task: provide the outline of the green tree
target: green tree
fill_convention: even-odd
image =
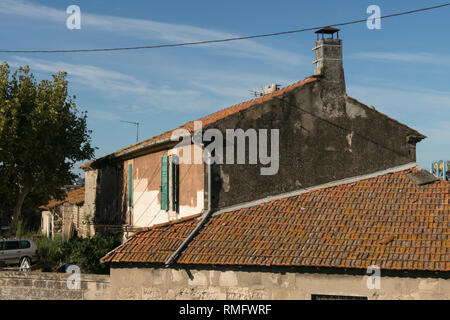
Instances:
[[[91,131],[87,129],[87,113],[78,111],[76,105],[68,93],[68,83],[65,72],[59,72],[49,80],[36,81],[28,66],[20,67],[12,73],[8,64],[4,61],[0,66],[0,176],[2,181],[7,181],[6,189],[7,199],[12,197],[13,207],[10,232],[14,234],[17,227],[17,223],[21,216],[22,207],[27,197],[31,195],[39,195],[43,198],[51,197],[61,199],[64,195],[63,186],[69,184],[75,176],[71,171],[76,162],[91,159],[95,151],[91,146]]]

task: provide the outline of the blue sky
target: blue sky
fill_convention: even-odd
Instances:
[[[93,131],[93,144],[99,148],[96,153],[97,158],[135,142],[135,128],[118,120],[140,121],[140,141],[223,108],[252,98],[249,90],[260,90],[265,84],[278,83],[285,86],[313,74],[314,46],[315,36],[313,31],[276,37],[189,47],[101,53],[45,54],[0,54],[0,61],[6,61],[14,68],[28,63],[38,78],[45,78],[59,70],[68,71],[71,93],[76,95],[79,108],[88,111],[88,125]],[[338,23],[368,17],[366,10],[369,5],[380,5],[382,15],[440,4],[445,1],[349,1],[233,1],[122,1],[118,0],[74,1],[38,1],[0,0],[0,25],[2,32],[1,49],[83,49],[103,47],[123,47],[205,40],[274,32]],[[348,94],[366,104],[375,106],[378,110],[416,129],[429,138],[418,144],[418,165],[428,169],[433,160],[450,159],[450,41],[447,32],[450,7],[437,10],[383,20],[381,30],[369,30],[364,23],[342,27],[340,35],[344,42],[344,64]],[[69,30],[66,26],[66,8],[74,3],[81,8],[81,30]]]

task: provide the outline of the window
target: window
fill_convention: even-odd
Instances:
[[[19,245],[20,249],[27,249],[31,247],[31,245],[29,241],[23,240],[19,242]]]
[[[179,159],[177,155],[172,155],[168,156],[163,156],[161,159],[161,184],[160,188],[161,194],[161,210],[179,212]]]
[[[5,250],[14,250],[19,249],[19,241],[6,241]]]
[[[161,210],[168,210],[168,203],[169,199],[168,195],[169,191],[168,187],[169,183],[168,176],[168,167],[169,163],[168,158],[167,156],[163,156],[161,159],[161,206]]]
[[[178,213],[179,211],[179,159],[177,155],[172,155],[171,168],[171,194],[172,210]]]
[[[0,241],[0,250],[3,250],[4,248],[4,241]]]
[[[312,294],[311,296],[311,300],[367,300],[367,297],[359,296],[348,296],[334,295],[316,294]]]

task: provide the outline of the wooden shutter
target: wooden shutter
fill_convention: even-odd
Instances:
[[[161,210],[168,210],[168,184],[169,186],[168,179],[168,166],[169,162],[167,156],[163,156],[161,159]]]
[[[128,207],[130,207],[130,209],[133,205],[133,200],[132,196],[133,192],[133,170],[131,162],[129,165],[128,163]]]
[[[179,212],[179,164],[179,159],[177,155],[172,155],[172,171],[171,169],[172,175],[172,191],[171,189],[172,195],[172,205],[173,211],[178,212]]]

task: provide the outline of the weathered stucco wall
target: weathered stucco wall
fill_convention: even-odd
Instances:
[[[126,215],[126,196],[123,192],[122,185],[123,187],[123,163],[111,163],[97,170],[95,208],[95,212],[93,219],[95,225],[96,231],[102,230],[102,225],[120,225],[125,223]]]
[[[181,163],[179,167],[180,191],[180,217],[185,217],[191,215],[200,213],[204,207],[205,187],[204,183],[205,167],[203,161],[200,163],[196,163],[196,157],[203,159],[203,152],[202,148],[196,145],[192,145],[171,149],[168,154],[175,154],[177,153],[181,160],[186,152],[188,152],[186,159],[188,159],[190,154],[190,164]]]
[[[203,163],[194,164],[194,153],[199,151],[202,156],[201,148],[193,145],[178,148],[178,154],[180,158],[189,150],[191,157],[191,164],[181,163],[179,167],[179,208],[178,212],[172,211],[172,204],[169,205],[169,210],[161,210],[161,158],[165,156],[177,154],[175,148],[152,153],[131,159],[125,161],[123,167],[125,177],[128,175],[128,164],[132,163],[133,171],[133,193],[132,224],[136,227],[147,227],[152,225],[166,222],[192,215],[200,213],[203,209],[204,201],[204,167]],[[123,194],[127,193],[127,179],[125,178],[123,185]]]
[[[41,232],[48,237],[49,237],[52,235],[53,227],[53,220],[51,211],[45,210],[41,212]]]
[[[0,300],[105,300],[110,298],[109,275],[81,275],[81,285],[79,290],[73,289],[68,289],[67,282],[68,274],[50,273],[43,273],[31,272],[27,273],[21,272],[0,272]]]
[[[269,166],[259,164],[248,164],[248,156],[245,164],[214,164],[213,169],[213,183],[212,202],[215,207],[223,207],[325,183],[331,181],[365,174],[415,161],[415,152],[414,143],[408,143],[408,136],[414,133],[409,129],[352,99],[337,91],[322,78],[287,92],[283,95],[232,115],[213,124],[212,127],[220,130],[225,138],[227,129],[241,129],[245,131],[249,129],[279,129],[279,171],[274,175],[261,175],[260,168]],[[245,150],[248,155],[248,142]],[[272,138],[268,136],[269,143]]]
[[[370,299],[450,299],[450,280],[439,278],[421,278],[381,276],[381,290],[368,290],[367,285],[367,276],[355,275],[313,273],[247,271],[227,271],[211,270],[160,268],[111,268],[111,299],[251,299],[302,299],[309,300],[313,294],[352,296],[366,297]]]
[[[145,227],[178,219],[195,214],[201,213],[204,207],[205,166],[203,162],[195,163],[193,155],[197,152],[202,158],[202,149],[194,145],[167,149],[135,157],[127,160],[106,162],[96,169],[89,168],[85,170],[85,200],[84,209],[85,215],[93,220],[95,232],[111,230],[112,226],[127,224],[137,227]],[[181,157],[189,151],[191,155],[191,164],[181,163],[179,167],[179,210],[175,212],[170,203],[169,210],[161,210],[161,157],[177,154]],[[132,178],[133,182],[132,207],[128,207],[127,199],[128,189],[128,164],[132,164]]]
[[[84,222],[89,221],[89,225],[85,226],[85,234],[89,233],[91,236],[97,233],[108,232],[112,230],[118,230],[117,228],[111,229],[112,226],[120,226],[126,223],[126,205],[125,196],[122,191],[123,183],[123,163],[109,163],[97,169],[89,168],[85,170],[85,199],[83,207],[84,215]]]
[[[87,237],[93,235],[94,231],[91,224],[91,218],[85,215],[84,211],[84,207],[81,205],[76,205],[68,203],[64,203],[60,208],[62,216],[62,234],[67,237],[73,236],[75,234],[80,237]]]
[[[93,169],[85,170],[85,200],[83,206],[84,213],[86,218],[90,221],[92,221],[95,215],[96,208],[97,190],[97,184],[98,170]],[[92,236],[95,234],[95,230],[91,224],[89,227],[89,231]]]
[[[83,205],[71,204],[69,201],[47,211],[43,211],[41,215],[41,229],[42,233],[49,237],[54,237],[58,235],[65,237],[70,237],[74,235],[81,237],[86,237],[94,235],[95,231],[91,221],[91,216],[85,214],[84,207]]]

